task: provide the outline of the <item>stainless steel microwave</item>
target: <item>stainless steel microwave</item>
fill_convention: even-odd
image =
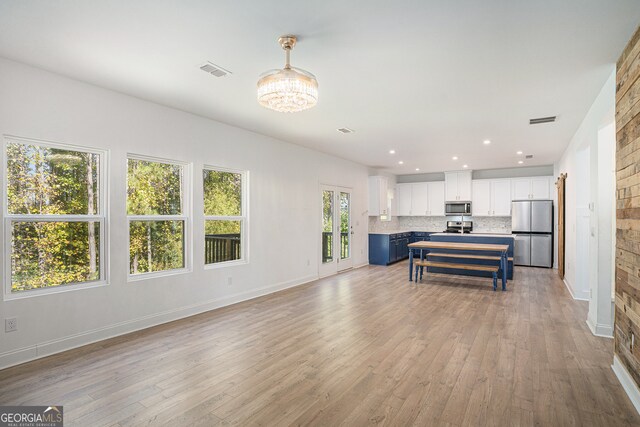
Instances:
[[[447,202],[445,205],[445,214],[453,216],[455,215],[459,216],[464,215],[471,215],[471,202]]]

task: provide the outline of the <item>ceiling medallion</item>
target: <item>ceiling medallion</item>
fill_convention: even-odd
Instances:
[[[296,37],[291,35],[279,37],[278,42],[285,51],[286,59],[284,69],[269,70],[261,75],[257,84],[257,98],[260,105],[278,112],[298,112],[311,108],[317,104],[318,96],[318,83],[314,75],[302,69],[290,67],[290,53],[296,43]]]

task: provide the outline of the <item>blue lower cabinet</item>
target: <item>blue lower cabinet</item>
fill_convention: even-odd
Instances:
[[[427,240],[430,233],[420,232],[405,232],[393,234],[369,234],[369,264],[380,265],[388,265],[392,263],[409,258],[409,249],[408,245],[416,241]]]
[[[392,263],[398,260],[398,254],[399,250],[398,245],[398,240],[397,235],[390,235],[389,238],[389,254],[387,264]]]
[[[396,257],[396,250],[395,239],[392,239],[392,235],[382,234],[369,234],[369,263],[376,265],[389,265]]]
[[[413,232],[411,238],[410,243],[413,243],[421,241],[429,241],[430,239],[431,232]],[[420,252],[418,251],[414,251],[414,258],[419,258],[420,256]]]
[[[410,237],[401,237],[396,240],[397,254],[396,261],[397,261],[408,258],[408,249],[409,241]]]

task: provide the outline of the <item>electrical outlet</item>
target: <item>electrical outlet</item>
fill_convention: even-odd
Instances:
[[[17,331],[17,318],[6,318],[5,321],[5,332],[10,332]]]
[[[229,276],[227,278],[227,285],[230,286],[232,285],[232,278],[233,277]]]

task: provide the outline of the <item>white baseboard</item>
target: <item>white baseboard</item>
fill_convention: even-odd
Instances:
[[[598,324],[594,324],[590,318],[587,318],[586,323],[591,331],[593,335],[600,337],[609,338],[613,338],[613,325]]]
[[[317,275],[311,275],[294,280],[280,283],[220,298],[210,300],[134,319],[45,342],[6,352],[0,354],[0,369],[3,369],[54,354],[100,341],[184,318],[230,305],[249,300],[273,293],[305,284],[318,279]]]
[[[574,291],[573,286],[567,281],[565,276],[564,280],[563,281],[567,289],[574,300],[587,301],[589,301],[589,293],[587,292],[582,292]]]
[[[635,408],[638,413],[640,413],[640,390],[627,370],[615,353],[613,363],[611,367],[622,386]]]

